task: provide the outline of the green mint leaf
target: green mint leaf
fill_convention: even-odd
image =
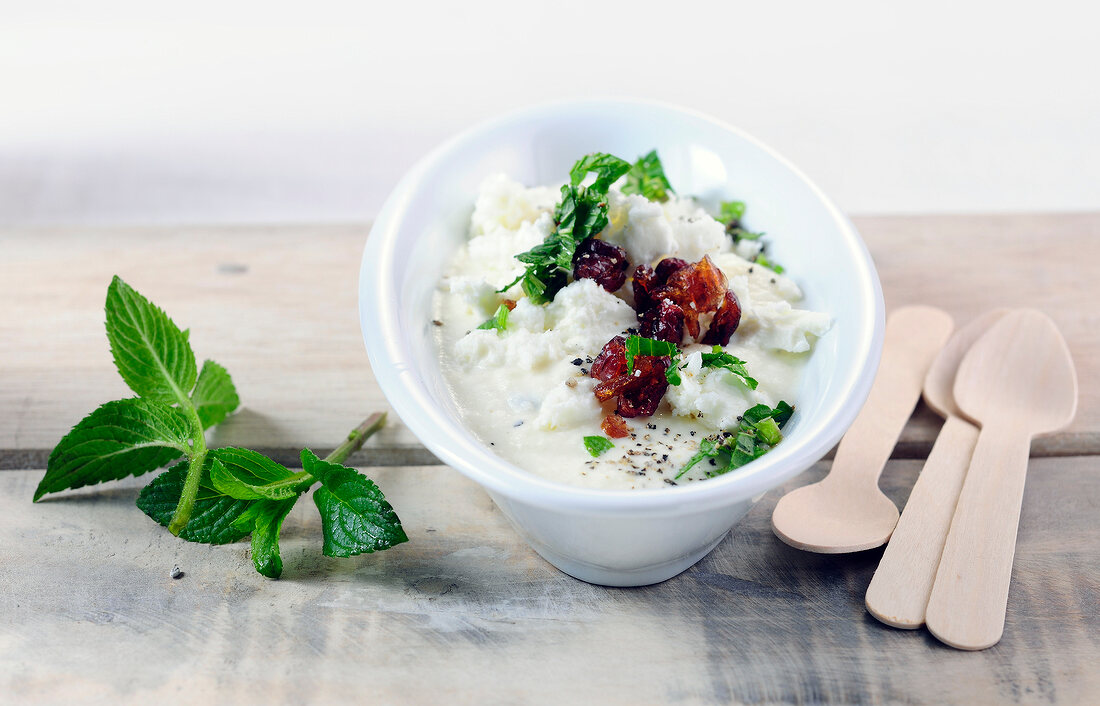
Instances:
[[[214,488],[209,475],[209,469],[214,459],[209,454],[205,460],[197,496],[190,519],[179,534],[180,538],[193,542],[213,544],[223,544],[237,541],[248,533],[237,528],[234,523],[249,507],[253,501],[235,499]],[[137,500],[137,506],[154,521],[166,527],[170,524],[181,497],[188,466],[184,461],[158,476],[142,490]]]
[[[234,528],[251,534],[251,551],[253,563],[257,572],[267,577],[275,579],[279,578],[283,568],[279,546],[279,536],[282,524],[288,514],[295,504],[297,497],[285,500],[264,500],[253,503],[234,521]]]
[[[682,382],[682,378],[680,374],[680,367],[678,367],[676,360],[673,360],[668,368],[665,372],[666,381],[671,385],[676,386],[680,385]]]
[[[760,439],[766,443],[773,446],[779,443],[782,438],[782,434],[776,421],[772,418],[768,417],[754,424],[754,426]]]
[[[789,404],[781,400],[773,410],[769,414],[776,422],[778,426],[782,429],[785,424],[789,421],[794,412],[794,408]]]
[[[556,228],[543,242],[515,257],[527,267],[525,273],[499,291],[502,292],[519,282],[532,303],[543,304],[551,301],[558,291],[565,286],[572,271],[572,260],[578,244],[588,238],[597,235],[608,225],[607,191],[611,184],[629,170],[630,164],[609,154],[595,153],[586,156],[577,162],[570,172],[570,183],[561,188],[561,200],[556,206],[554,216]],[[580,185],[589,172],[597,176],[590,186]]]
[[[592,189],[606,194],[612,183],[632,169],[630,164],[624,160],[606,153],[592,153],[585,156],[576,162],[570,171],[570,184],[575,187],[579,186],[588,173],[594,173],[597,177],[592,185]]]
[[[662,356],[677,357],[680,352],[679,347],[674,343],[632,335],[626,340],[625,355],[627,366],[627,373],[632,375],[634,367],[633,363],[636,356]],[[670,365],[670,369],[675,366]]]
[[[33,499],[37,502],[44,494],[143,474],[166,465],[190,452],[191,422],[178,410],[158,402],[139,398],[130,398],[106,403],[81,420],[54,448],[48,460],[46,473],[36,489]]]
[[[762,232],[752,232],[739,227],[728,229],[728,232],[736,243],[742,240],[758,240],[766,234]]]
[[[296,474],[258,452],[243,448],[228,447],[212,450],[208,453],[214,458],[209,470],[210,479],[214,488],[226,495],[240,500],[255,500],[262,499],[281,500],[298,496],[304,489],[303,484],[309,481],[304,474]]]
[[[710,439],[703,439],[700,443],[700,449],[681,469],[675,478],[678,479],[688,472],[696,465],[704,460],[717,457],[720,451],[720,446],[714,441]]]
[[[105,308],[107,333],[115,363],[121,376],[130,388],[141,397],[167,403],[187,403],[187,393],[194,387],[197,377],[196,361],[186,333],[181,331],[161,309],[154,305],[115,275],[108,291]]]
[[[758,382],[747,373],[744,361],[722,350],[720,346],[715,345],[711,353],[702,353],[702,368],[710,368],[725,369],[735,374],[739,380],[745,384],[749,389],[754,390],[758,387]]]
[[[639,159],[631,167],[626,177],[626,182],[623,187],[622,192],[626,194],[639,194],[652,201],[663,202],[667,200],[669,193],[674,193],[664,172],[662,164],[655,149]]]
[[[720,203],[719,210],[719,214],[715,219],[727,225],[737,224],[744,215],[746,208],[746,204],[741,201],[725,201]]]
[[[773,410],[764,404],[758,404],[745,411],[741,418],[737,435],[733,437],[721,437],[717,440],[705,439],[700,442],[700,449],[675,477],[678,479],[696,465],[706,459],[716,459],[716,469],[706,473],[708,477],[724,474],[741,467],[767,453],[771,448],[782,440],[781,428],[790,418],[794,411],[793,407],[784,401],[780,401]]]
[[[771,270],[778,274],[783,274],[785,270],[783,267],[776,263],[772,262],[765,256],[761,253],[755,258],[754,262]]]
[[[598,457],[607,451],[614,447],[614,443],[605,437],[596,435],[582,437],[585,447],[592,457]]]
[[[766,405],[761,403],[754,406],[745,411],[742,416],[742,424],[750,427],[767,418],[771,417],[773,411]]]
[[[314,494],[314,501],[321,515],[324,538],[323,554],[333,557],[345,557],[387,549],[408,539],[395,512],[375,483],[355,470],[339,464],[321,460],[307,448],[301,454],[303,469],[319,480],[322,485]]]
[[[203,425],[204,429],[208,429],[220,423],[239,407],[240,401],[231,377],[224,367],[211,360],[206,360],[198,376],[196,384],[191,396],[191,400]]]
[[[503,302],[498,308],[492,317],[487,320],[477,327],[479,330],[496,330],[501,333],[506,330],[508,315],[510,310]]]

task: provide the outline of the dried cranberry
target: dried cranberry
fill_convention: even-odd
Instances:
[[[662,300],[658,304],[639,315],[639,332],[641,336],[674,343],[678,345],[682,342],[685,318],[683,310],[677,305],[667,300]]]
[[[670,275],[679,270],[689,265],[688,261],[678,258],[671,257],[661,260],[656,266],[655,271],[658,281],[662,284],[666,283]]]
[[[625,283],[627,269],[629,265],[626,253],[622,248],[596,238],[588,238],[578,245],[573,258],[573,276],[575,280],[590,278],[610,293],[616,291]]]
[[[634,384],[619,396],[617,412],[624,417],[650,416],[655,413],[667,389],[668,384],[665,373],[671,363],[670,358],[653,356],[637,356],[635,360]]]
[[[741,309],[737,297],[731,290],[727,290],[722,304],[719,308],[702,342],[709,345],[719,345],[724,346],[728,344],[731,337],[738,327],[741,316]]]
[[[648,416],[655,412],[667,388],[668,384],[665,373],[671,363],[670,357],[646,356],[636,356],[634,360],[634,371],[600,383],[594,389],[594,394],[599,402],[606,402],[618,396],[617,411],[622,417]]]
[[[623,438],[628,436],[630,432],[630,428],[619,414],[612,414],[605,417],[600,427],[609,438]]]
[[[632,284],[635,310],[640,313],[645,311],[652,307],[654,303],[651,293],[659,284],[654,270],[646,264],[636,266],[632,276]]]
[[[603,381],[607,381],[626,374],[625,339],[620,336],[616,336],[606,344],[591,366],[588,376]]]
[[[694,338],[698,338],[700,330],[698,319],[700,314],[717,311],[723,302],[726,289],[726,278],[707,255],[702,260],[673,272],[666,283],[650,294],[655,299],[669,299],[683,310],[687,332]]]

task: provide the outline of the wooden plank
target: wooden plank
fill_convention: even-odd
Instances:
[[[190,328],[196,353],[224,363],[237,381],[245,409],[218,429],[215,444],[249,444],[291,463],[303,445],[327,450],[371,410],[388,408],[371,375],[358,330],[356,292],[359,259],[367,226],[320,226],[0,230],[0,412],[0,469],[41,466],[55,442],[81,417],[103,401],[127,394],[110,361],[102,326],[102,302],[111,274],[120,274]],[[1100,299],[1100,214],[1075,215],[885,217],[856,219],[878,264],[889,306],[926,302],[947,309],[960,324],[991,306],[1035,306],[1049,313],[1061,326],[1079,368],[1081,398],[1076,422],[1062,433],[1034,442],[1035,455],[1100,453],[1100,309],[1094,303]],[[356,458],[376,465],[434,463],[434,459],[400,424],[392,424],[371,457]],[[941,420],[922,405],[902,436],[894,457],[911,458],[927,455]]]
[[[213,547],[183,543],[145,519],[132,504],[140,478],[98,490],[86,489],[33,506],[28,500],[41,472],[13,470],[0,476],[0,694],[16,703],[327,703],[351,699],[383,703],[636,703],[823,702],[987,703],[1090,702],[1100,691],[1100,563],[1100,529],[1095,521],[1100,482],[1093,458],[1034,459],[1024,504],[1005,638],[995,648],[974,654],[947,649],[923,631],[898,631],[878,623],[863,610],[863,595],[881,551],[831,556],[799,552],[779,542],[769,530],[769,516],[779,493],[823,476],[827,462],[764,498],[713,553],[680,577],[642,589],[608,589],[585,584],[558,573],[526,547],[480,489],[446,467],[370,469],[403,518],[412,541],[381,554],[338,560],[321,556],[319,520],[311,502],[300,502],[284,528],[285,577],[274,583],[252,572],[245,544]],[[890,461],[882,486],[895,501],[902,503],[921,465],[914,461]],[[179,581],[168,578],[174,563],[186,572]]]
[[[368,226],[304,227],[49,229],[0,233],[0,301],[5,301],[0,317],[0,468],[41,466],[53,445],[73,424],[101,403],[129,394],[111,362],[103,326],[103,302],[111,276],[116,273],[167,311],[180,326],[189,328],[197,357],[217,360],[231,372],[242,400],[242,410],[216,429],[213,444],[256,447],[287,463],[296,463],[302,446],[328,451],[372,411],[389,409],[372,375],[360,334],[357,312],[358,265]],[[437,462],[397,420],[392,418],[370,460],[373,465]]]
[[[1042,310],[1055,320],[1068,343],[1077,368],[1080,396],[1076,420],[1066,431],[1033,442],[1032,455],[1067,455],[1100,452],[1100,305],[1100,214],[1044,214],[1040,215],[868,217],[854,219],[872,253],[881,278],[888,308],[920,303],[943,307],[962,325],[989,309],[1000,307],[1034,307]],[[942,421],[922,403],[903,437],[896,455],[903,457],[925,457]]]

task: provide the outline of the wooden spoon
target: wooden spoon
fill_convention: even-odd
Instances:
[[[914,630],[924,624],[925,611],[956,504],[978,435],[978,428],[964,418],[954,401],[953,388],[958,365],[971,347],[1008,310],[998,309],[980,316],[955,333],[936,358],[924,381],[923,398],[929,406],[946,420],[914,486],[866,593],[866,608],[876,619],[895,627]]]
[[[1031,439],[1038,434],[1051,433],[1071,423],[1077,407],[1077,379],[1067,345],[1053,322],[1038,310],[1018,310],[1005,315],[972,348],[960,365],[953,390],[960,408],[983,426],[958,501],[926,611],[927,628],[940,640],[958,649],[982,650],[997,643],[1003,632],[1011,572]]]
[[[897,507],[878,489],[878,478],[918,400],[926,372],[951,333],[953,322],[948,314],[932,307],[914,306],[897,309],[887,320],[882,361],[866,404],[839,444],[830,472],[822,481],[795,490],[780,499],[772,515],[773,532],[784,542],[799,549],[823,553],[853,552],[880,546],[888,540],[899,518]]]

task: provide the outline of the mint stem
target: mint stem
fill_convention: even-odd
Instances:
[[[193,404],[189,398],[182,396],[180,407],[189,417],[192,425],[193,443],[192,453],[180,500],[168,528],[171,533],[178,536],[190,519],[196,498],[203,467],[207,453],[204,428]]]
[[[373,413],[355,429],[348,434],[347,440],[326,457],[325,461],[341,464],[353,453],[361,448],[364,443],[374,434],[383,428],[386,422],[386,413]]]

